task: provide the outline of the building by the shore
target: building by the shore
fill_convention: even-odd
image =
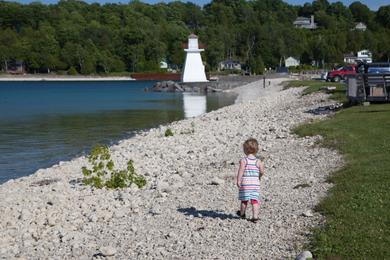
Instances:
[[[220,71],[225,70],[237,70],[241,71],[242,69],[241,63],[239,61],[231,60],[226,60],[219,63],[219,69]]]
[[[160,63],[160,69],[168,69],[168,67],[169,67],[167,62],[165,60],[161,60]]]
[[[310,18],[304,17],[300,17],[296,18],[296,19],[293,23],[293,25],[297,28],[308,29],[313,30],[317,28],[317,25],[314,20],[314,16],[313,14]]]
[[[206,77],[205,68],[201,57],[201,53],[205,49],[200,49],[199,46],[198,38],[195,34],[191,34],[188,38],[188,47],[185,49],[186,55],[182,77],[182,83],[186,83],[207,82],[208,81]]]
[[[366,24],[365,24],[361,22],[360,22],[356,24],[354,28],[355,30],[362,31],[366,31],[367,27]]]
[[[350,53],[344,54],[344,60],[343,58],[344,63],[351,64],[357,63],[356,62],[356,58],[357,58],[355,54],[352,52]]]
[[[12,74],[24,74],[26,73],[25,69],[25,65],[23,61],[16,60],[16,61],[7,62],[7,65],[6,72]]]
[[[293,57],[287,57],[289,58],[285,59],[285,67],[295,67],[300,65],[300,60],[297,59]]]
[[[372,62],[372,55],[371,51],[367,50],[360,50],[362,51],[358,51],[356,55],[352,52],[350,53],[344,54],[344,63],[351,64],[355,64],[359,62],[373,63]]]

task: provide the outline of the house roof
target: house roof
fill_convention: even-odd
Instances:
[[[362,28],[366,28],[367,27],[366,24],[365,24],[361,22],[357,23],[355,27],[357,27],[358,29],[358,27]]]
[[[346,53],[348,54],[344,54],[344,58],[355,58],[356,56],[352,53]]]
[[[298,59],[291,56],[285,59],[287,60],[291,60],[292,59],[298,61]]]
[[[240,64],[240,62],[239,61],[231,60],[224,60],[226,61],[222,61],[221,63],[228,64],[234,63],[235,64]]]
[[[306,21],[306,20],[310,21],[311,19],[312,18],[302,17],[297,17],[295,21]]]
[[[302,17],[298,17],[298,19],[297,17],[293,24],[295,25],[306,24],[311,24],[311,18]]]
[[[196,39],[199,37],[193,33],[192,33],[187,37],[190,39]]]

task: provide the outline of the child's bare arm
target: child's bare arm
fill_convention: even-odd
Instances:
[[[265,174],[264,165],[260,160],[257,161],[258,165],[256,166],[258,166],[260,173],[261,177],[262,176]]]
[[[240,159],[240,164],[237,175],[236,184],[239,189],[241,185],[241,179],[243,175],[245,167],[245,161],[243,158],[241,161]]]

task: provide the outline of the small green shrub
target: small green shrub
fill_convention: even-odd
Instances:
[[[110,189],[123,188],[129,187],[133,183],[140,188],[146,185],[146,181],[143,176],[136,175],[132,160],[129,160],[127,164],[127,168],[123,170],[114,170],[114,164],[111,158],[108,147],[104,145],[96,145],[91,151],[89,157],[88,155],[88,160],[92,167],[91,169],[86,167],[82,167],[82,172],[84,176],[82,181],[84,185],[92,186],[97,188],[101,188],[105,187]]]
[[[174,135],[171,129],[169,128],[167,129],[166,130],[164,136],[165,134],[165,137],[173,136]]]
[[[72,66],[73,67],[70,67],[67,73],[69,74],[67,75],[77,75],[78,73],[76,69]]]

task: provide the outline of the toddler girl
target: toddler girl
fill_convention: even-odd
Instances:
[[[260,193],[259,195],[260,187],[260,178],[264,173],[264,167],[262,163],[256,156],[258,149],[258,144],[257,139],[251,138],[244,142],[243,147],[244,152],[246,156],[240,160],[240,166],[237,174],[237,178],[236,182],[239,189],[239,199],[241,202],[241,209],[236,213],[242,217],[240,218],[246,218],[245,214],[248,202],[252,203],[252,222],[258,222],[259,201]]]

